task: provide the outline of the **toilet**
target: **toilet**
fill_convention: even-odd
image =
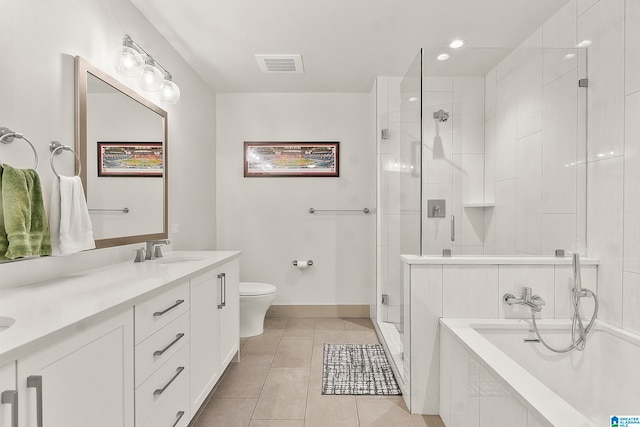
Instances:
[[[269,284],[253,282],[239,282],[239,288],[240,310],[240,337],[250,337],[262,334],[263,330],[264,319],[267,311],[274,299],[277,293],[277,288]]]

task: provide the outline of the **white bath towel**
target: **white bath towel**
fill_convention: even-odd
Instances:
[[[81,180],[78,176],[70,177],[60,176],[59,179],[54,179],[49,217],[53,255],[66,255],[85,250],[95,248],[95,242],[93,238],[92,226],[87,207]]]

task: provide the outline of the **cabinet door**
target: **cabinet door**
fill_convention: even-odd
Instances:
[[[191,280],[191,303],[190,314],[191,318],[190,329],[191,335],[190,370],[190,391],[191,413],[195,414],[213,388],[221,373],[219,366],[219,306],[221,302],[221,294],[222,290],[221,281],[218,277],[220,269],[213,269]]]
[[[225,304],[220,311],[220,368],[222,372],[231,361],[239,348],[239,263],[237,259],[221,267],[221,271],[223,283],[223,292]]]
[[[16,389],[16,377],[15,362],[14,362],[0,368],[0,394],[1,398],[0,411],[0,427],[16,427],[18,418],[17,409],[17,397],[18,393]]]
[[[133,313],[131,309],[98,324],[90,326],[79,324],[76,329],[80,331],[40,351],[18,360],[18,387],[20,398],[20,409],[21,425],[25,427],[115,427],[130,427],[134,426],[133,407]]]

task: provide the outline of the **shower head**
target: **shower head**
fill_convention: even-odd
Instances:
[[[438,120],[440,122],[445,122],[448,120],[449,116],[449,112],[446,112],[442,109],[439,110],[433,113],[433,118]]]

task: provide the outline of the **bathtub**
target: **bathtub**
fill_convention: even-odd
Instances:
[[[602,322],[596,322],[588,337],[586,351],[561,354],[551,352],[538,343],[524,342],[524,338],[536,338],[530,330],[530,320],[461,319],[440,319],[441,330],[440,343],[440,414],[447,427],[467,425],[554,426],[564,427],[593,426],[610,426],[610,415],[640,415],[640,337]],[[563,320],[547,320],[539,322],[541,333],[548,343],[556,347],[566,346],[569,341],[570,322]]]

